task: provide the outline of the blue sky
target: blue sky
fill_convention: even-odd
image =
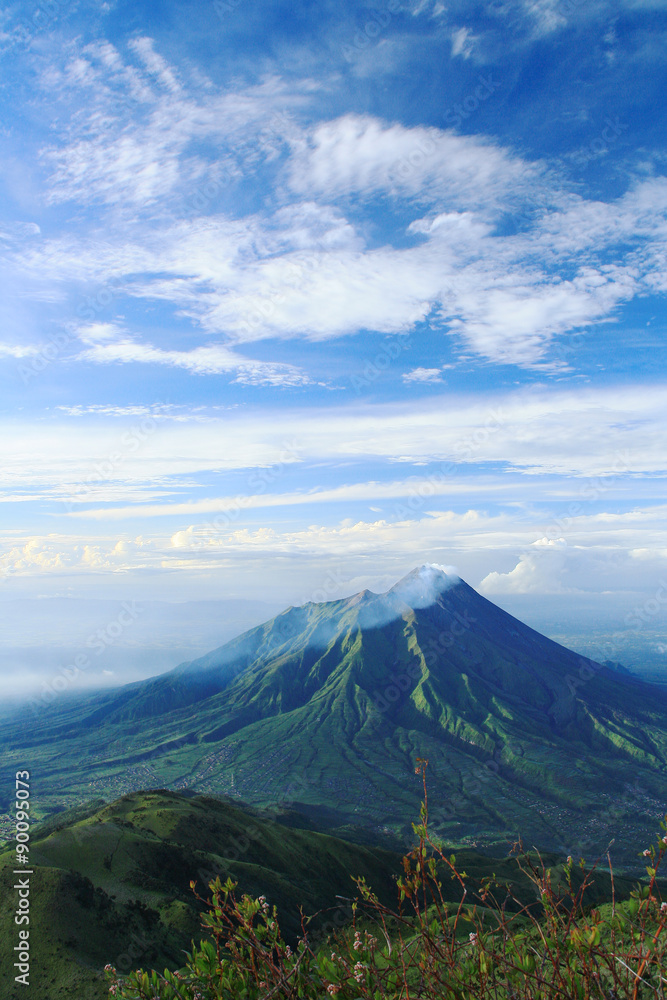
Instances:
[[[239,597],[291,603],[386,587],[421,561],[445,562],[486,595],[599,595],[631,610],[667,580],[667,507],[665,501],[665,293],[667,289],[667,170],[664,109],[667,2],[519,0],[287,4],[252,1],[93,3],[6,5],[1,22],[3,155],[0,167],[2,507],[0,598],[54,596],[181,600]]]

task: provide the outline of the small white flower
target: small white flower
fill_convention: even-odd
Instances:
[[[471,932],[469,935],[469,940],[472,945],[476,945],[478,941],[478,936],[476,932]]]

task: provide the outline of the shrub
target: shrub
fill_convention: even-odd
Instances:
[[[362,879],[356,879],[358,894],[352,905],[353,918],[349,927],[324,942],[308,930],[312,919],[302,917],[302,936],[294,952],[281,937],[277,914],[264,897],[235,896],[235,882],[210,882],[210,898],[196,897],[208,907],[201,924],[208,936],[192,949],[181,972],[134,972],[123,980],[107,965],[111,996],[119,1000],[328,1000],[539,1000],[663,998],[667,982],[664,945],[667,908],[657,889],[656,876],[667,847],[667,816],[657,843],[644,851],[649,882],[639,885],[628,900],[618,903],[613,894],[610,902],[594,908],[585,904],[585,895],[594,878],[595,865],[587,872],[583,859],[576,865],[569,857],[558,881],[539,855],[528,854],[517,844],[517,865],[534,886],[539,903],[526,904],[492,877],[474,884],[429,834],[425,760],[418,759],[416,771],[422,778],[425,793],[418,824],[413,824],[417,844],[403,859],[403,871],[397,882],[399,898],[395,911],[384,906]],[[455,903],[445,901],[442,890],[444,877],[456,880],[461,898]]]

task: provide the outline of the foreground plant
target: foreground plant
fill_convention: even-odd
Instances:
[[[596,872],[568,857],[561,880],[537,857],[518,849],[517,864],[535,887],[537,903],[527,905],[492,877],[475,885],[429,834],[425,760],[418,759],[416,771],[422,778],[425,795],[418,824],[413,825],[418,844],[404,857],[397,910],[386,908],[362,879],[358,879],[351,926],[325,942],[309,929],[312,919],[302,918],[302,936],[295,951],[282,939],[276,911],[264,898],[236,897],[234,881],[211,881],[209,899],[194,895],[208,907],[201,924],[208,935],[188,956],[185,968],[178,972],[137,971],[122,979],[109,965],[110,995],[120,1000],[268,1000],[272,998],[363,1000],[561,1000],[600,998],[618,1000],[664,997],[667,983],[666,943],[667,905],[658,894],[656,878],[667,847],[667,817],[661,825],[664,835],[645,852],[649,882],[638,886],[629,900],[590,909],[583,900]],[[443,896],[443,878],[454,880],[460,898],[454,904]]]

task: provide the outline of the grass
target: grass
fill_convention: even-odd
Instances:
[[[295,943],[300,927],[299,905],[313,912],[335,902],[335,893],[348,894],[352,885],[348,871],[362,869],[387,900],[393,897],[396,856],[385,851],[359,847],[314,831],[290,828],[255,811],[242,810],[230,802],[204,797],[193,798],[166,791],[133,793],[109,805],[97,805],[58,816],[33,830],[31,841],[31,942],[34,946],[30,1000],[95,1000],[106,995],[102,972],[107,961],[126,971],[134,964],[151,961],[175,969],[182,963],[184,951],[200,938],[201,907],[190,891],[190,879],[196,879],[202,889],[217,875],[234,878],[247,892],[268,892],[279,907],[288,939]],[[16,900],[13,851],[0,852],[0,996],[5,1000],[26,996],[11,976],[13,947],[18,940],[13,918]]]

